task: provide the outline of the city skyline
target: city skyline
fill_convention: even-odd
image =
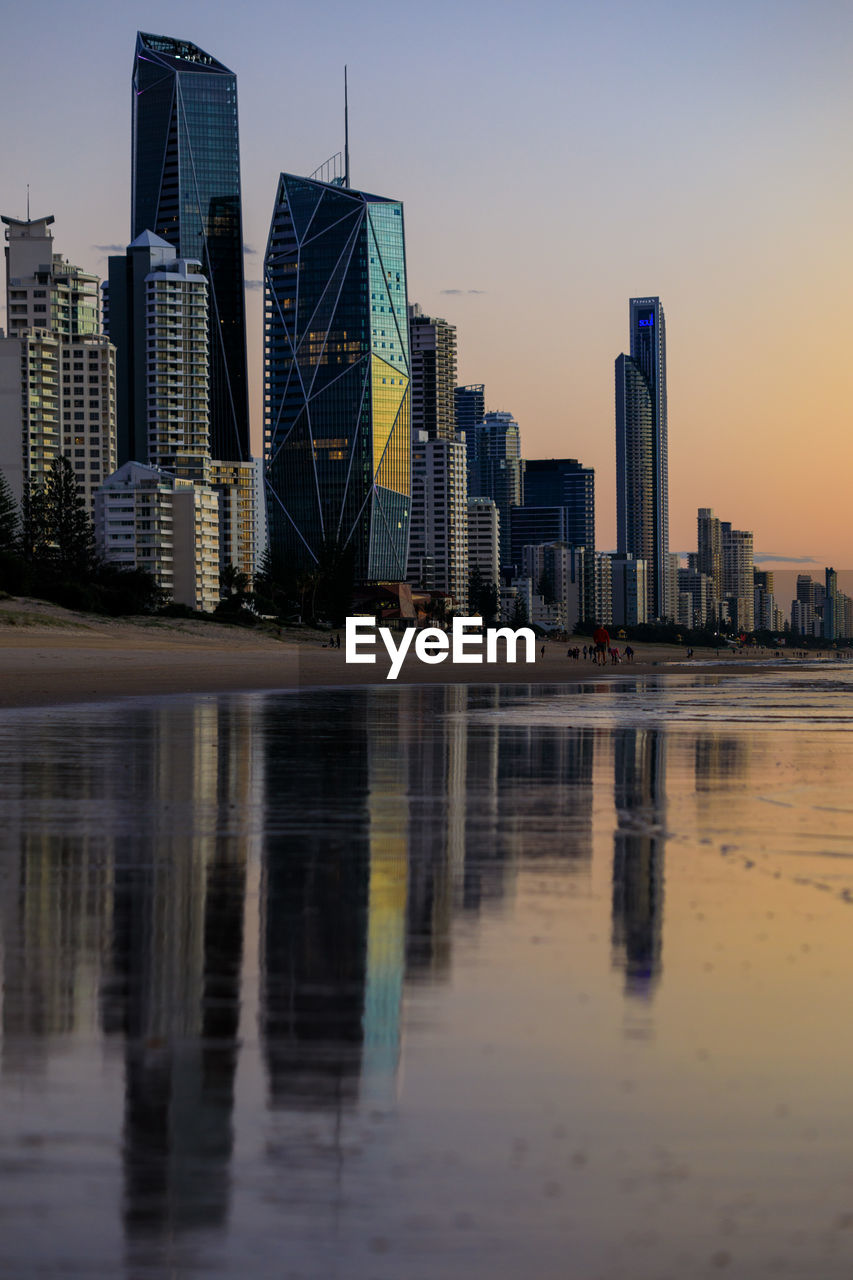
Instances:
[[[23,214],[29,181],[34,215],[53,212],[66,256],[103,276],[107,257],[128,244],[130,110],[127,85],[136,26],[198,43],[238,75],[249,294],[253,450],[260,443],[260,268],[271,177],[283,169],[308,173],[342,142],[342,65],[349,61],[353,185],[392,193],[405,201],[411,299],[459,329],[459,383],[484,382],[487,408],[509,410],[521,427],[527,457],[578,456],[598,473],[598,546],[615,546],[615,462],[612,444],[612,354],[621,342],[625,298],[649,292],[665,297],[670,324],[669,349],[671,547],[689,549],[697,506],[724,508],[737,526],[756,529],[756,560],[772,552],[804,567],[851,564],[843,485],[851,375],[846,360],[846,231],[851,179],[834,165],[851,86],[842,72],[853,33],[853,17],[832,4],[717,8],[713,18],[653,9],[647,30],[618,35],[619,19],[541,4],[525,16],[507,15],[483,38],[483,8],[475,3],[455,18],[458,48],[440,53],[439,30],[417,39],[405,14],[388,40],[399,61],[371,50],[366,25],[333,3],[323,10],[334,30],[321,49],[312,48],[309,29],[290,22],[291,89],[274,76],[275,44],[264,27],[272,11],[256,2],[236,18],[223,9],[155,4],[125,22],[97,2],[68,13],[52,4],[40,15],[15,14],[16,40],[7,41],[7,118],[15,124],[16,148],[3,162],[7,210]],[[618,182],[632,181],[630,217],[605,167],[635,105],[654,81],[660,132],[654,157],[622,158]],[[446,84],[446,95],[429,122],[388,108],[393,92],[431,70]],[[53,107],[28,102],[16,48],[25,46],[37,20]],[[67,47],[85,48],[100,75],[79,88]],[[525,253],[507,257],[504,244],[511,225],[525,237]],[[519,71],[530,93],[506,95],[504,73]],[[493,183],[508,165],[513,177],[496,200]],[[542,198],[524,202],[535,172],[540,174]],[[792,529],[790,502],[797,493],[798,524]],[[535,53],[536,81],[526,75]]]

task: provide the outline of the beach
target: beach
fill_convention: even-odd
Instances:
[[[307,631],[265,632],[199,620],[160,618],[114,619],[69,611],[43,602],[13,599],[0,600],[0,708],[43,706],[96,701],[125,696],[150,696],[385,684],[390,663],[380,642],[375,665],[346,663],[344,650],[330,647],[331,635]],[[697,649],[689,662],[684,646],[634,643],[635,660],[597,667],[590,661],[568,659],[566,649],[591,643],[589,637],[579,636],[568,642],[537,642],[535,663],[425,664],[409,653],[396,684],[597,682],[674,671],[742,672],[760,669],[771,657],[783,661],[785,656],[761,650],[750,656],[729,650]]]

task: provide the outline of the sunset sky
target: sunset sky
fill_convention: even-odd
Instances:
[[[853,116],[853,7],[848,0],[728,0],[712,5],[660,0],[529,4],[315,0],[311,5],[152,0],[146,4],[44,0],[38,5],[7,7],[0,51],[0,212],[25,217],[28,182],[33,216],[54,213],[56,250],[103,275],[108,253],[122,251],[129,238],[131,72],[136,28],[194,40],[238,75],[255,444],[259,449],[261,264],[279,171],[309,173],[343,145],[343,64],[349,64],[352,185],[405,201],[410,300],[458,325],[460,382],[485,382],[488,408],[511,410],[520,423],[525,456],[573,456],[596,468],[598,546],[615,546],[613,360],[626,347],[629,296],[659,294],[665,306],[668,336],[671,548],[696,548],[696,507],[709,506],[737,527],[754,529],[756,552],[816,561],[785,566],[822,574],[824,564],[853,568],[850,480],[853,443],[851,334],[853,190],[850,129]]]

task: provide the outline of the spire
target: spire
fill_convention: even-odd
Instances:
[[[344,168],[344,186],[348,189],[350,186],[349,147],[348,116],[348,99],[347,76],[347,67],[345,63],[345,145]]]

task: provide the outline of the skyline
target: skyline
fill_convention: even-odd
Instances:
[[[310,172],[343,144],[343,64],[349,63],[352,184],[404,200],[411,301],[458,327],[459,383],[485,383],[487,409],[506,409],[520,424],[524,457],[573,456],[597,471],[598,547],[615,547],[615,455],[611,363],[624,345],[624,307],[628,296],[660,295],[668,312],[671,546],[682,551],[695,545],[696,509],[708,505],[756,533],[757,559],[772,551],[803,572],[852,565],[843,462],[850,454],[844,411],[853,388],[845,347],[850,268],[845,237],[853,185],[834,165],[851,96],[849,76],[853,15],[840,4],[720,6],[709,17],[652,6],[642,32],[630,24],[627,4],[598,13],[540,3],[529,15],[505,13],[485,26],[485,6],[473,3],[461,16],[439,3],[429,30],[387,4],[374,4],[358,19],[339,3],[314,12],[325,41],[310,24],[282,23],[258,0],[236,16],[221,6],[152,4],[125,17],[98,3],[14,14],[4,46],[5,120],[14,122],[15,150],[3,153],[4,213],[22,214],[30,181],[33,216],[54,214],[57,249],[104,278],[108,253],[122,252],[130,237],[130,80],[137,27],[197,43],[235,70],[238,80],[247,260],[253,450],[259,453],[261,262],[279,171]],[[630,126],[638,99],[647,100],[654,98],[654,149],[633,144]],[[35,96],[24,50],[38,34],[40,80],[51,92]],[[280,73],[276,30],[288,39],[287,76]],[[90,59],[98,74],[79,76],[80,59]]]

